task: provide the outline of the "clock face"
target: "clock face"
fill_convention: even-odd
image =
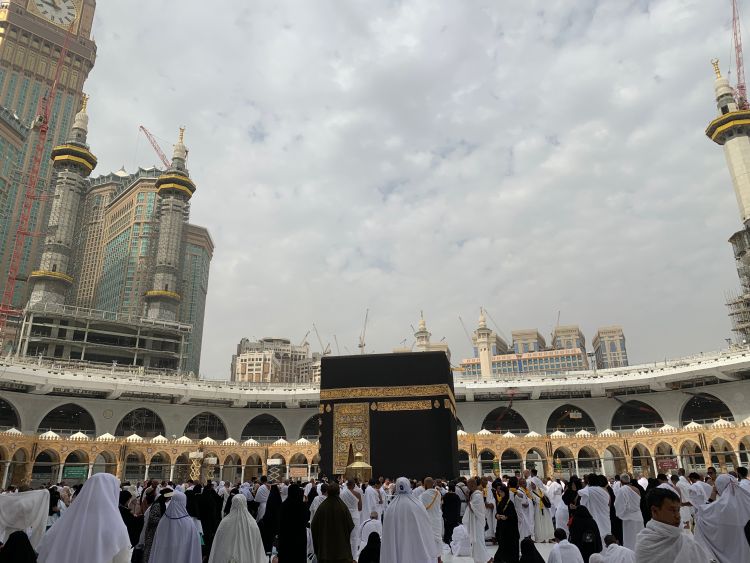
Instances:
[[[36,12],[50,22],[62,27],[67,27],[76,20],[76,8],[74,0],[32,0]]]

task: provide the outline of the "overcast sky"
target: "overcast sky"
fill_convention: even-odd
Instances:
[[[537,327],[547,337],[556,323],[581,325],[589,344],[598,326],[622,324],[632,363],[718,349],[730,333],[723,295],[738,285],[728,238],[741,224],[722,149],[705,138],[704,128],[715,115],[711,58],[720,56],[725,73],[730,60],[730,3],[700,0],[622,1],[330,1],[295,2],[99,0],[94,28],[99,55],[85,88],[91,96],[89,142],[100,160],[96,173],[154,165],[158,159],[137,128],[146,124],[170,155],[180,124],[186,126],[190,174],[199,187],[191,205],[191,222],[208,227],[216,246],[209,282],[201,371],[205,377],[227,378],[232,353],[241,337],[283,336],[299,343],[315,322],[325,344],[337,336],[341,353],[354,352],[368,307],[367,351],[387,352],[411,337],[422,309],[435,341],[447,338],[456,363],[472,353],[458,317],[473,331],[482,305],[508,337],[513,329]],[[312,350],[320,349],[311,333]]]

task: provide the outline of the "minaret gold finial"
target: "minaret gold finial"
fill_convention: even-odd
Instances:
[[[711,60],[711,62],[716,78],[721,78],[721,72],[719,66],[719,58],[715,58]]]
[[[87,108],[87,104],[89,99],[88,95],[84,93],[82,96],[82,103],[81,112],[85,113]]]
[[[178,142],[183,144],[184,138],[185,127],[180,127],[179,130],[179,135]]]

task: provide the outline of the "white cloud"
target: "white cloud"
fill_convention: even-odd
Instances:
[[[580,324],[590,340],[598,325],[623,324],[633,360],[650,360],[719,347],[730,332],[722,294],[737,285],[728,237],[741,225],[721,149],[706,139],[702,130],[714,114],[710,58],[727,54],[729,12],[703,1],[466,3],[462,2],[214,2],[169,4],[134,0],[98,4],[95,28],[99,56],[89,81],[92,148],[101,161],[97,172],[154,164],[156,157],[136,129],[141,122],[160,138],[167,152],[179,125],[186,125],[192,175],[199,187],[192,206],[192,221],[209,227],[216,244],[205,325],[202,370],[207,377],[227,377],[231,353],[240,337],[277,335],[300,339],[315,321],[325,338],[355,351],[366,307],[371,309],[367,350],[388,351],[408,337],[422,308],[436,341],[445,335],[458,359],[470,351],[457,317],[461,314],[473,331],[480,304],[487,307],[504,331],[535,326],[547,334],[561,311],[561,322]]]

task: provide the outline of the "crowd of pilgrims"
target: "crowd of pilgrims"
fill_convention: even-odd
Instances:
[[[106,473],[95,474],[82,485],[67,487],[62,484],[38,490],[11,487],[0,496],[0,563],[203,563],[353,563],[545,563],[536,544],[552,543],[548,563],[750,563],[750,483],[746,467],[720,476],[712,466],[704,476],[685,472],[649,479],[645,477],[591,475],[543,481],[533,469],[497,478],[461,478],[448,482],[428,477],[421,481],[379,479],[361,483],[355,479],[298,483],[269,481],[265,476],[240,484],[188,481],[182,484],[153,481],[132,485]]]

